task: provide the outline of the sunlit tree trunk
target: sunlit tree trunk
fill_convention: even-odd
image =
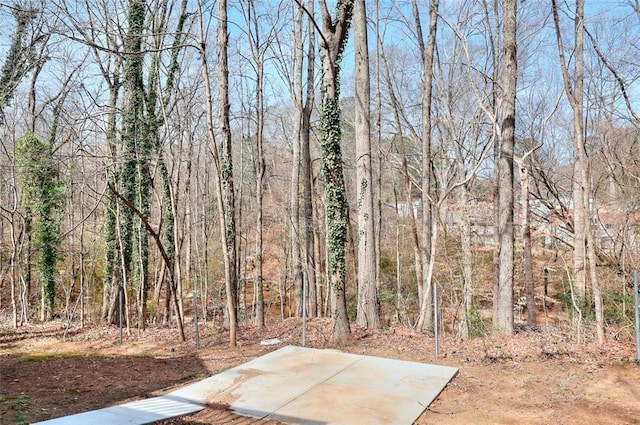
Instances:
[[[514,166],[515,120],[517,72],[516,17],[516,0],[505,0],[503,4],[504,36],[503,66],[501,79],[502,91],[501,99],[502,107],[499,172],[499,213],[498,231],[500,240],[499,245],[499,266],[498,281],[496,303],[493,314],[493,332],[511,335],[514,331],[513,314],[514,243],[513,213],[514,201]]]

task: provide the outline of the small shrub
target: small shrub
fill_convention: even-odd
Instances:
[[[469,327],[469,337],[482,337],[486,336],[489,332],[489,327],[482,316],[479,308],[475,305],[466,312],[466,319],[468,323]]]
[[[582,320],[586,322],[593,322],[595,319],[595,313],[593,304],[591,298],[588,296],[581,297],[574,293],[575,303],[579,309],[582,315]],[[557,294],[557,298],[567,310],[570,318],[574,318],[576,312],[572,298],[571,290],[566,290]]]
[[[633,318],[632,315],[634,303],[633,296],[623,294],[613,290],[608,290],[603,292],[604,321],[608,324],[627,324],[632,323]],[[626,305],[626,309],[622,307]]]

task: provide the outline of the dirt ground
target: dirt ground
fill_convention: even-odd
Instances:
[[[463,341],[446,335],[441,341],[439,358],[434,357],[434,340],[401,326],[379,331],[354,330],[352,341],[345,346],[335,347],[330,342],[330,323],[322,318],[309,322],[308,346],[319,348],[336,348],[349,352],[459,367],[460,372],[420,417],[415,424],[640,424],[640,366],[635,361],[635,350],[630,327],[610,332],[607,344],[601,348],[593,343],[574,344],[569,332],[554,327],[520,333],[511,338],[497,337],[476,338]],[[196,348],[194,330],[187,328],[188,343],[179,343],[176,329],[154,328],[141,333],[131,330],[120,345],[118,329],[99,327],[71,328],[64,339],[64,326],[60,324],[34,325],[17,329],[0,328],[0,424],[21,424],[40,421],[160,394],[240,364],[287,344],[301,344],[301,322],[296,318],[269,326],[260,332],[252,328],[241,328],[238,348],[229,350],[227,335],[218,329],[200,326],[200,348]],[[276,424],[237,416],[222,408],[212,407],[188,417],[166,421],[162,424]],[[260,345],[261,339],[280,338],[282,345],[267,347]]]

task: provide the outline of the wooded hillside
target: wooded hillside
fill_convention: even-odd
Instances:
[[[332,317],[334,343],[349,339],[351,323],[368,329],[403,324],[428,334],[438,331],[465,338],[492,333],[512,335],[524,326],[534,331],[544,324],[568,324],[577,341],[595,340],[603,344],[609,332],[629,329],[633,323],[632,269],[639,267],[640,171],[638,99],[640,10],[636,2],[479,1],[303,0],[288,1],[218,0],[38,1],[20,0],[0,5],[0,324],[11,327],[58,318],[72,323],[117,324],[121,304],[126,328],[170,325],[184,341],[183,323],[194,316],[230,330],[230,346],[235,346],[237,324],[262,326],[291,316]]]

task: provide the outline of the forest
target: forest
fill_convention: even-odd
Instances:
[[[439,332],[465,339],[490,334],[509,335],[550,325],[566,325],[576,341],[605,342],[611,332],[633,334],[633,270],[638,267],[640,186],[638,51],[640,7],[636,1],[339,0],[73,0],[0,2],[0,323],[8,328],[55,320],[76,324],[116,325],[122,316],[127,329],[168,326],[184,341],[184,325],[195,317],[228,330],[229,345],[234,348],[239,331],[292,317],[331,317],[333,342],[347,342],[354,327],[375,329],[400,324],[428,335]]]

